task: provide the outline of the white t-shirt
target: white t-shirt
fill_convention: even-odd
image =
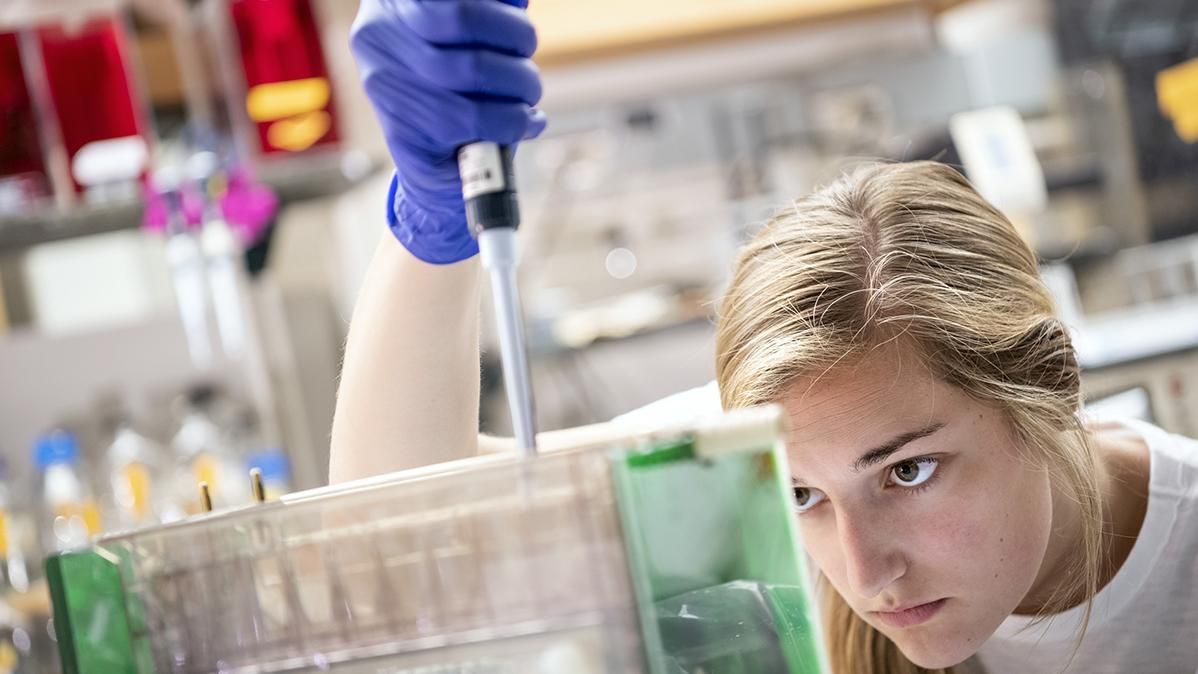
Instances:
[[[963,670],[973,671],[979,662],[988,674],[1195,674],[1198,670],[1198,441],[1169,433],[1147,422],[1122,418],[1117,422],[1142,435],[1150,450],[1150,482],[1148,507],[1135,545],[1115,577],[1095,596],[1088,631],[1070,664],[1084,607],[1075,607],[1029,628],[1030,617],[1010,615]],[[630,429],[643,430],[689,422],[721,410],[715,382],[665,398],[614,419],[614,423]]]
[[[612,424],[634,431],[647,431],[669,426],[682,425],[721,413],[722,409],[717,382],[711,380],[708,384],[671,395],[611,419]]]
[[[1072,662],[1068,663],[1085,607],[1078,606],[1030,628],[1031,617],[1009,616],[977,655],[987,674],[1055,674],[1062,672],[1085,674],[1192,674],[1198,671],[1198,441],[1171,434],[1142,421],[1120,421],[1143,436],[1150,450],[1150,481],[1148,506],[1140,532],[1130,554],[1112,580],[1095,596],[1089,626]]]

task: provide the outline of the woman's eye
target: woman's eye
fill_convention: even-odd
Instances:
[[[816,489],[805,487],[795,487],[793,490],[796,509],[800,513],[808,510],[813,507],[826,498],[823,492]]]
[[[932,477],[940,463],[938,459],[928,457],[926,458],[910,459],[894,465],[890,471],[890,482],[898,486],[907,487],[912,487],[922,484]]]

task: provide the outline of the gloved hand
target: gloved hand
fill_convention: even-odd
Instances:
[[[362,0],[351,34],[351,44],[364,86],[379,118],[397,171],[389,198],[388,222],[397,239],[418,258],[434,264],[449,264],[477,254],[477,244],[467,227],[456,153],[461,145],[480,140],[509,145],[539,135],[546,123],[543,113],[533,108],[542,95],[539,71],[529,58],[537,46],[535,32],[524,11],[528,0]]]

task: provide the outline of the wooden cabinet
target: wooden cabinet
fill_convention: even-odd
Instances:
[[[531,0],[529,11],[541,38],[536,60],[545,66],[649,49],[656,47],[790,26],[906,7],[920,8],[936,13],[963,0]]]

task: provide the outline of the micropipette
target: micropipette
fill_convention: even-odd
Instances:
[[[521,450],[529,457],[536,456],[534,408],[526,342],[516,274],[518,259],[516,233],[519,223],[519,215],[510,148],[490,142],[476,142],[459,148],[458,158],[468,225],[478,241],[482,263],[490,277],[506,390],[512,417],[514,434]]]

